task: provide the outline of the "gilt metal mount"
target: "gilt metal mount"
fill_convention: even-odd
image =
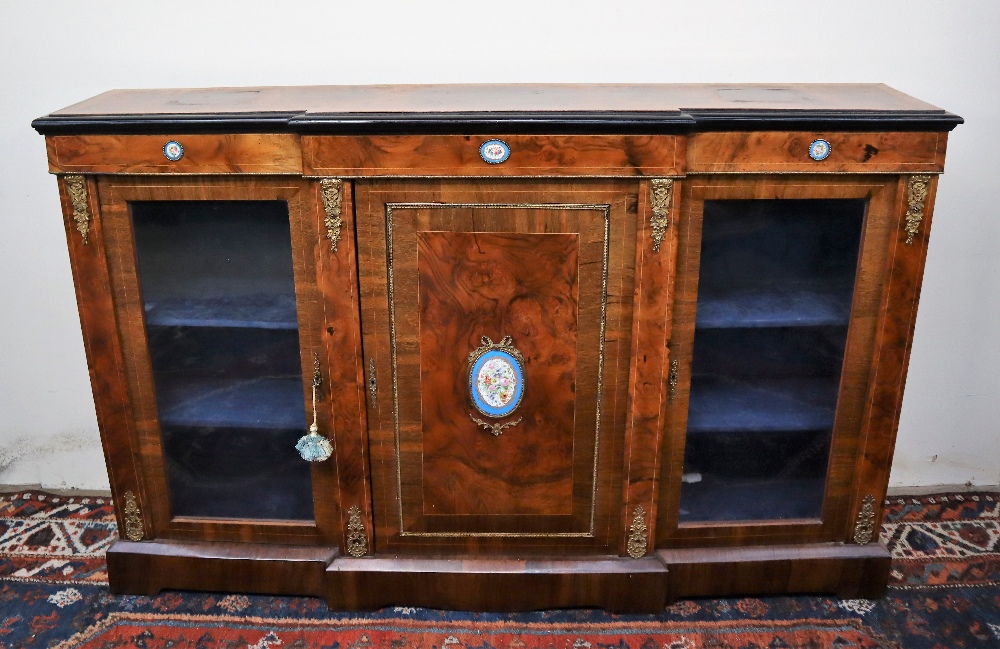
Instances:
[[[653,252],[658,252],[661,244],[665,238],[665,232],[670,223],[669,213],[673,190],[673,179],[652,179],[651,184],[651,207],[653,214],[650,219],[650,223],[652,230],[651,237],[653,241]]]
[[[341,230],[343,223],[341,216],[342,208],[342,198],[343,180],[335,178],[323,178],[320,182],[322,200],[325,213],[324,223],[327,231],[327,236],[331,243],[331,250],[336,253],[341,236]]]
[[[88,204],[86,180],[84,176],[75,175],[64,177],[65,184],[71,203],[73,211],[73,218],[76,228],[81,235],[84,245],[88,244],[88,239],[90,227],[90,213]]]
[[[522,417],[517,418],[516,420],[500,423],[490,423],[479,419],[470,413],[470,417],[472,421],[495,436],[499,436],[503,431],[504,429],[518,425],[522,421]]]
[[[349,519],[347,529],[348,533],[347,538],[347,550],[350,555],[354,557],[360,557],[367,554],[367,539],[364,526],[361,519],[359,506],[355,505],[348,509]]]
[[[919,231],[924,215],[925,205],[932,177],[928,175],[915,175],[910,177],[907,187],[907,210],[904,229],[907,234],[905,244],[909,246],[913,244],[915,236]]]
[[[141,541],[144,536],[143,522],[135,494],[131,491],[126,491],[124,495],[125,505],[123,516],[125,527],[125,536],[132,541]]]
[[[872,494],[867,494],[862,501],[862,507],[857,516],[854,532],[854,542],[862,545],[870,543],[873,539],[874,531],[875,511],[874,507],[875,501]]]
[[[639,558],[645,556],[648,546],[647,533],[648,529],[645,519],[645,512],[643,506],[637,506],[635,509],[627,544],[627,550],[630,557]]]

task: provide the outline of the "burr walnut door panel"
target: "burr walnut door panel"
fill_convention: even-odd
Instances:
[[[617,552],[632,326],[638,183],[478,181],[376,181],[358,184],[356,199],[365,362],[367,370],[376,544],[379,551],[425,551],[446,547],[477,551],[513,549],[546,552]]]

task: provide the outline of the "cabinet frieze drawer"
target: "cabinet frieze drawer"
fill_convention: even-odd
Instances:
[[[302,136],[304,171],[305,175],[362,177],[369,176],[575,176],[667,176],[683,174],[684,137],[663,135],[569,135],[547,136],[501,134],[488,136],[443,135],[415,136]],[[485,144],[500,142],[496,157],[480,152]],[[502,155],[503,145],[509,150],[506,156]]]
[[[943,172],[947,132],[875,132],[869,133],[782,131],[705,132],[692,135],[687,148],[687,173],[882,173]]]
[[[302,168],[298,136],[294,134],[248,134],[182,135],[92,135],[50,136],[47,140],[51,173],[95,173],[220,174],[229,173],[301,174]]]

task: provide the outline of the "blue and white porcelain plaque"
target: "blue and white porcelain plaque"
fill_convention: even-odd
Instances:
[[[830,155],[832,148],[829,142],[824,139],[817,139],[810,144],[808,151],[809,157],[816,161],[821,161],[826,159]]]
[[[480,356],[474,363],[470,373],[470,386],[472,398],[476,408],[485,415],[496,418],[509,416],[519,405],[524,391],[524,377],[521,362],[511,353],[502,349],[491,349]]]
[[[479,153],[484,161],[490,164],[499,164],[507,160],[510,155],[510,147],[503,141],[494,139],[484,142],[480,147]]]
[[[181,159],[185,153],[183,147],[178,141],[168,141],[163,148],[163,152],[166,158],[171,161],[176,161]]]

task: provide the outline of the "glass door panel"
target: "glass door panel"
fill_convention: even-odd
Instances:
[[[863,199],[770,199],[766,200],[705,200],[686,445],[679,516],[679,523],[820,518],[866,204]]]
[[[302,520],[314,518],[309,464],[300,459],[294,445],[306,427],[288,207],[284,201],[208,201],[130,201],[137,261],[172,513],[176,516]]]

